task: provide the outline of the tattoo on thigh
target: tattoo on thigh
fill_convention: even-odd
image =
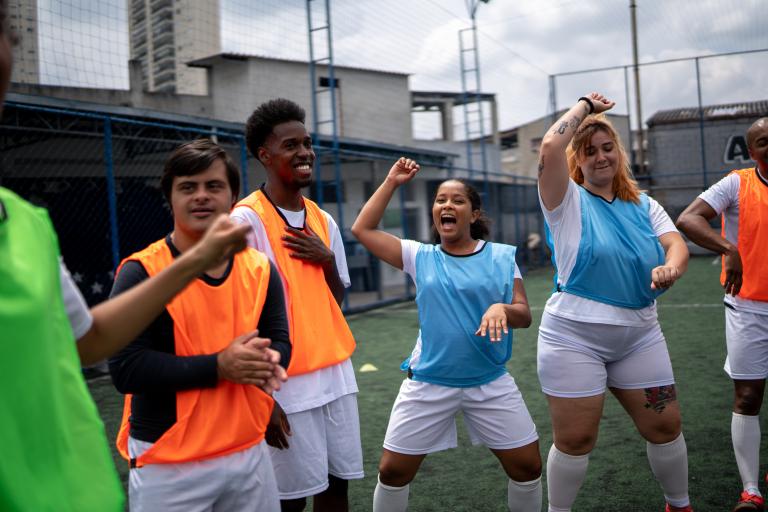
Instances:
[[[669,385],[650,388],[645,388],[644,390],[646,398],[645,408],[652,409],[657,413],[662,413],[668,404],[676,400],[676,390],[674,384],[673,385]]]

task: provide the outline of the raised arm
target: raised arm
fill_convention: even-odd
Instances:
[[[373,254],[387,263],[399,269],[403,269],[401,242],[399,238],[378,228],[387,206],[397,188],[411,180],[419,170],[420,166],[415,161],[401,157],[391,168],[386,178],[362,208],[351,229],[354,236]]]
[[[184,289],[191,280],[218,263],[245,248],[247,232],[251,229],[246,225],[237,225],[229,220],[227,216],[223,214],[208,230],[201,241],[177,258],[173,264],[156,275],[122,294],[98,305],[91,309],[93,320],[92,326],[77,342],[78,352],[83,365],[92,364],[112,355],[136,338],[163,310],[166,304],[178,293]]]
[[[568,187],[569,173],[566,155],[566,148],[581,124],[589,114],[605,112],[616,104],[598,93],[593,92],[587,97],[583,97],[552,125],[542,140],[538,167],[540,196],[544,205],[549,211],[557,208],[562,202]]]

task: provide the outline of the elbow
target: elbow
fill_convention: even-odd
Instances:
[[[532,322],[532,317],[529,310],[529,313],[524,317],[522,322],[520,326],[520,328],[528,328],[531,326]]]
[[[683,212],[676,220],[675,225],[682,233],[686,233],[689,226],[689,219],[687,213]]]
[[[553,139],[551,134],[547,133],[542,140],[539,151],[540,157],[551,152],[553,149]]]
[[[355,238],[359,240],[363,230],[359,223],[359,219],[356,219],[351,228],[350,228],[352,233]]]

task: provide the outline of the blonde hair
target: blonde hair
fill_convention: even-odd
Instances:
[[[632,177],[626,151],[614,127],[603,114],[589,116],[581,125],[566,149],[566,154],[570,177],[578,184],[584,184],[584,174],[578,163],[579,158],[583,158],[594,134],[599,131],[605,132],[614,144],[618,154],[616,174],[613,179],[612,188],[615,195],[621,200],[639,203],[640,190],[636,181]]]

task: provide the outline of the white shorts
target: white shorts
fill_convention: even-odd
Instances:
[[[406,379],[402,383],[392,410],[383,446],[387,450],[403,454],[416,455],[431,453],[457,447],[456,414],[461,410],[473,446],[482,444],[492,449],[510,449],[528,445],[538,439],[536,428],[513,378],[508,373],[487,384],[466,388],[450,387]]]
[[[291,500],[315,495],[327,489],[329,474],[344,480],[359,479],[364,477],[356,392],[342,396],[325,405],[287,415],[290,424],[292,435],[288,437],[289,449],[281,450],[270,447],[270,453],[278,484],[280,500]]]
[[[641,327],[580,322],[552,315],[545,311],[540,324],[537,352],[537,367],[540,383],[544,393],[551,396],[569,398],[578,398],[603,394],[607,386],[622,389],[641,389],[674,384],[674,378],[665,339],[657,322]]]
[[[205,460],[174,464],[148,464],[138,468],[131,468],[129,475],[129,508],[131,512],[203,512],[256,511],[279,512],[280,508],[276,480],[269,458],[266,442],[262,442],[252,447],[229,455]],[[136,457],[148,449],[153,444],[128,437],[128,447],[131,457]]]
[[[768,378],[768,315],[761,315],[733,309],[726,306],[725,310],[727,354],[724,369],[733,380],[759,380]]]

